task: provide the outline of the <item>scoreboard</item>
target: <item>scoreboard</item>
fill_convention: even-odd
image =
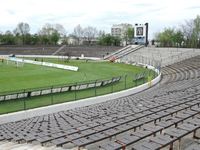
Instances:
[[[148,43],[148,23],[144,23],[146,24],[135,24],[134,31],[134,40],[133,38],[134,44],[138,44],[147,45]]]
[[[136,27],[135,25],[135,29],[134,27],[135,30],[134,35],[135,33],[134,37],[145,37],[146,35],[146,26],[144,25],[137,25]]]

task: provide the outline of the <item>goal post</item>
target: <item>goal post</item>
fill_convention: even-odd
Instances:
[[[3,61],[6,59],[4,57],[0,56],[0,61],[4,62]]]
[[[6,61],[7,66],[8,65],[15,66],[18,68],[19,67],[23,67],[24,66],[24,62],[22,58],[22,61],[14,61],[15,59],[14,58],[12,59],[0,57],[0,61],[3,60],[1,61]]]

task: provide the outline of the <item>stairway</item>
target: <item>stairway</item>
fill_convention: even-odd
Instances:
[[[67,46],[65,45],[62,46],[53,53],[52,55],[55,55],[61,51]]]
[[[124,56],[128,55],[128,54],[138,50],[144,47],[143,45],[129,45],[119,50],[104,57],[105,61],[106,59],[110,59],[113,58],[118,59]]]

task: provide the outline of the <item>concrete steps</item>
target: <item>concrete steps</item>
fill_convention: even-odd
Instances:
[[[123,57],[127,55],[140,49],[144,47],[143,45],[129,45],[119,50],[114,52],[115,53],[111,53],[111,54],[104,57],[104,59],[110,59],[114,57],[114,58],[118,59]]]
[[[67,46],[65,45],[62,46],[51,55],[55,55],[61,51]]]

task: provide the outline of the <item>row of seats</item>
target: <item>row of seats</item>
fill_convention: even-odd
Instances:
[[[128,61],[146,64],[157,66],[156,64],[157,61],[159,65],[160,66],[164,67],[186,59],[191,58],[200,54],[198,49],[179,48],[161,48],[149,47],[146,47],[142,48],[137,51],[130,53],[121,59],[122,62],[126,62]]]
[[[184,80],[199,77],[200,75],[200,71],[199,66],[200,68],[200,62],[198,62],[199,56],[197,56],[192,58],[181,62],[176,63],[167,67],[162,70],[162,75],[165,76],[165,82],[169,83],[170,82],[178,81],[179,80]]]

